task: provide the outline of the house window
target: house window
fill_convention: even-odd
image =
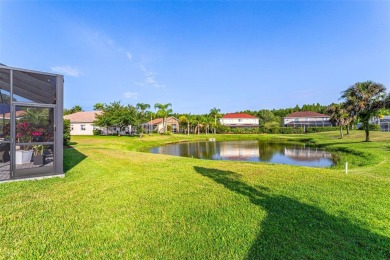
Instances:
[[[74,127],[75,126],[71,125],[71,131],[73,131]]]
[[[242,119],[238,119],[238,122],[242,122]]]
[[[300,120],[298,118],[294,118],[294,121],[297,122]]]
[[[85,125],[81,125],[81,130],[84,131],[86,130],[86,126]]]

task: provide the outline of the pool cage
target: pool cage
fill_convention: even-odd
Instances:
[[[0,181],[49,176],[56,175],[63,175],[63,84],[64,80],[62,75],[53,74],[9,67],[0,64]]]

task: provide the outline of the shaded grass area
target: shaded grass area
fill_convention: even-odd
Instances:
[[[205,139],[212,136],[146,136],[142,138],[122,137],[74,137],[73,149],[64,149],[66,178],[0,184],[0,258],[159,258],[214,258],[225,259],[294,258],[355,258],[390,259],[390,211],[389,192],[390,146],[389,135],[374,133],[372,137],[374,142],[362,144],[363,136],[359,131],[344,139],[338,139],[337,133],[288,136],[258,135],[218,135],[216,140],[258,139],[300,142],[303,137],[307,142],[333,149],[346,149],[345,158],[361,163],[347,175],[339,168],[324,169],[255,163],[211,161],[152,154],[138,152],[164,143]]]

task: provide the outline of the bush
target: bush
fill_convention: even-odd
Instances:
[[[334,131],[338,131],[339,129],[339,127],[337,126],[333,127],[307,127],[306,129],[306,133],[312,133],[323,132]],[[345,129],[345,127],[342,128]]]
[[[70,142],[71,137],[70,132],[70,120],[68,119],[64,119],[63,122],[63,144],[66,145]]]
[[[93,129],[93,135],[102,135],[102,130],[100,129]]]
[[[375,124],[369,124],[369,131],[381,131],[381,129],[379,125]],[[364,130],[363,125],[362,125],[357,129],[360,130]]]

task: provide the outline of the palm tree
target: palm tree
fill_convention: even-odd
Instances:
[[[385,107],[386,103],[385,97],[386,95],[386,88],[382,84],[369,81],[364,82],[358,82],[353,85],[346,90],[342,92],[341,98],[344,99],[347,106],[353,107],[353,109],[356,114],[360,118],[364,128],[366,136],[365,141],[369,142],[369,122],[378,112],[381,108]]]
[[[189,128],[190,122],[189,118],[185,115],[183,115],[179,117],[179,122],[182,124],[187,124],[187,135],[189,135]]]
[[[347,124],[349,119],[348,120],[349,116],[347,112],[343,107],[341,104],[332,104],[327,108],[327,112],[330,116],[330,121],[340,127],[340,138],[343,138],[343,132],[342,130],[343,126]]]
[[[217,118],[217,117],[219,114],[221,110],[214,107],[214,108],[210,110],[210,116],[213,116],[214,118],[214,134],[216,134]]]
[[[164,104],[156,103],[154,106],[155,109],[159,109],[158,110],[156,114],[159,116],[163,117],[163,123],[164,133],[167,132],[167,126],[166,122],[167,116],[173,112],[173,110],[168,107],[170,107],[173,105],[170,103]]]
[[[150,109],[150,105],[149,104],[141,103],[137,103],[136,106],[137,110],[140,110],[140,115],[141,123],[145,123],[143,122],[145,115],[145,111],[148,109]],[[143,124],[141,129],[142,133],[143,134],[144,129]]]

